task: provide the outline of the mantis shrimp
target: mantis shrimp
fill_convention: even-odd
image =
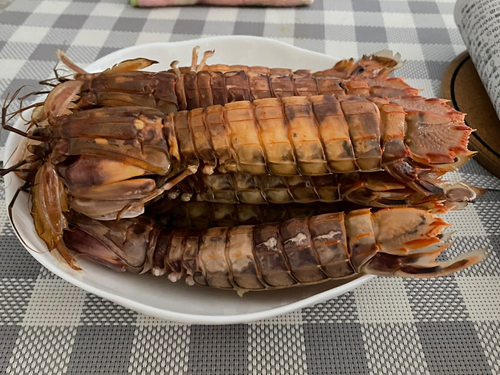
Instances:
[[[237,290],[241,294],[247,291],[285,288],[295,286],[316,284],[327,280],[348,278],[358,274],[372,274],[384,276],[419,277],[430,277],[443,276],[470,266],[484,259],[484,250],[473,251],[449,261],[435,262],[436,257],[447,247],[450,233],[441,233],[449,224],[426,211],[412,208],[392,208],[373,213],[368,209],[354,210],[347,214],[337,212],[302,218],[296,218],[278,223],[211,228],[206,230],[169,229],[161,226],[146,217],[141,217],[114,222],[94,220],[82,215],[73,216],[71,230],[64,233],[64,242],[71,250],[117,271],[137,273],[150,272],[158,276],[166,274],[172,282],[185,277],[187,284]]]
[[[339,62],[334,68],[317,73],[239,66],[206,65],[207,54],[198,66],[195,50],[191,68],[180,68],[174,63],[171,71],[155,73],[137,71],[153,63],[145,59],[125,61],[101,73],[89,74],[61,55],[61,60],[76,73],[73,80],[65,80],[54,87],[44,102],[36,105],[32,117],[32,129],[22,134],[35,141],[26,148],[31,156],[2,172],[18,171],[31,185],[35,229],[51,250],[57,248],[72,265],[68,249],[101,259],[98,254],[79,242],[77,235],[94,245],[105,240],[98,236],[97,241],[77,230],[81,222],[95,223],[101,234],[114,226],[91,219],[124,219],[117,223],[141,223],[139,232],[150,233],[148,240],[140,239],[143,248],[152,250],[163,232],[145,218],[131,219],[141,214],[146,203],[156,201],[166,193],[168,197],[227,203],[245,202],[253,204],[350,200],[359,204],[383,207],[406,205],[447,210],[443,203],[467,202],[477,198],[478,190],[464,184],[445,187],[439,180],[441,175],[466,162],[473,154],[466,148],[471,129],[464,124],[464,116],[438,99],[425,99],[403,81],[386,77],[399,64],[395,57],[373,56]],[[352,272],[383,272],[368,266],[382,256],[373,256],[374,261],[351,264]],[[395,212],[419,213],[431,227],[435,220],[430,212],[407,208],[411,211],[378,211]],[[105,253],[103,263],[123,267],[107,250],[97,247]],[[436,234],[431,230],[425,234],[425,253],[430,240],[434,255]],[[349,260],[356,254],[356,245],[343,247]],[[363,212],[371,217],[372,227],[383,214]],[[376,234],[361,233],[375,238],[371,245],[381,250]],[[444,273],[461,268],[451,264],[442,268]],[[354,214],[348,214],[345,222],[357,223]],[[205,234],[197,234],[192,241],[203,241]],[[356,237],[347,231],[343,240]],[[4,127],[13,130],[6,124],[6,111],[4,107]],[[64,214],[70,209],[76,213],[71,215]]]

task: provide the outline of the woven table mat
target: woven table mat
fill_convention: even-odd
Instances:
[[[500,181],[472,161],[451,176],[490,190],[476,203],[461,211],[448,214],[447,220],[455,223],[456,241],[446,253],[446,258],[477,248],[489,247],[489,257],[479,265],[448,277],[432,280],[413,280],[378,278],[351,292],[321,304],[272,319],[248,324],[221,326],[186,325],[162,321],[139,314],[84,291],[54,276],[30,256],[14,235],[3,202],[0,208],[0,372],[10,374],[104,374],[141,373],[214,375],[223,374],[500,374]],[[441,77],[448,63],[465,49],[452,17],[454,1],[317,0],[309,7],[286,9],[199,7],[156,9],[134,9],[122,0],[86,1],[45,1],[15,0],[0,15],[0,94],[2,98],[24,84],[36,91],[38,80],[52,76],[55,48],[63,48],[78,65],[85,66],[98,58],[121,48],[143,43],[176,41],[216,35],[254,35],[272,38],[311,50],[345,58],[357,57],[387,48],[401,53],[406,62],[396,75],[406,77],[410,85],[424,89],[423,96],[437,96]],[[2,132],[0,147],[5,143],[6,132]]]

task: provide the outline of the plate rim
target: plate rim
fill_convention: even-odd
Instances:
[[[184,323],[209,325],[218,324],[229,324],[246,323],[271,318],[307,307],[341,295],[357,288],[376,277],[375,275],[362,275],[342,285],[315,294],[311,296],[285,305],[261,311],[240,314],[222,315],[207,315],[183,313],[155,307],[129,298],[114,294],[89,284],[66,272],[62,268],[58,268],[45,261],[44,255],[48,251],[37,252],[27,246],[15,229],[14,233],[25,249],[44,267],[64,280],[84,290],[143,314],[161,319]],[[133,52],[142,48],[163,48],[175,45],[195,45],[201,42],[208,43],[212,41],[231,40],[249,40],[259,43],[277,44],[292,50],[301,51],[314,55],[340,60],[340,58],[324,54],[288,44],[282,41],[262,37],[238,35],[239,36],[216,36],[172,42],[161,42],[140,44],[120,49],[102,57],[89,64],[85,69],[92,72],[93,68],[107,59],[112,60],[124,53]],[[5,163],[8,165],[12,154],[11,145],[16,134],[10,133],[5,143],[4,156]],[[9,173],[5,179],[5,187],[12,177]],[[19,117],[14,126],[19,127],[22,121]],[[6,194],[5,205],[9,205]],[[8,221],[13,225],[10,216]]]

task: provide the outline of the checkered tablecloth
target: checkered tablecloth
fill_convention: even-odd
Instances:
[[[472,161],[454,175],[490,191],[479,201],[447,218],[455,224],[457,240],[447,254],[453,256],[471,249],[490,247],[490,256],[481,264],[452,276],[434,280],[413,280],[378,278],[358,289],[330,301],[283,316],[250,324],[219,326],[183,325],[149,318],[88,293],[52,275],[33,259],[14,236],[4,205],[0,205],[0,372],[10,374],[150,374],[371,374],[500,374],[500,182]],[[55,47],[63,47],[78,64],[83,66],[115,50],[140,43],[174,41],[217,35],[245,34],[273,38],[308,49],[342,57],[354,57],[388,48],[401,53],[407,63],[397,74],[408,78],[410,85],[424,89],[425,96],[437,96],[441,77],[448,63],[465,48],[453,20],[454,0],[409,1],[405,0],[317,0],[309,7],[290,9],[199,7],[156,9],[134,9],[123,0],[41,0],[15,0],[0,16],[0,93],[2,97],[24,84],[36,88],[37,80],[51,76]],[[3,131],[1,145],[7,136]]]

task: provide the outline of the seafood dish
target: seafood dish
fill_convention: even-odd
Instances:
[[[80,269],[75,257],[85,257],[117,271],[166,275],[172,282],[184,278],[188,284],[235,290],[240,294],[247,291],[277,289],[349,278],[363,274],[404,277],[441,277],[479,263],[486,254],[482,248],[441,263],[435,259],[452,243],[448,224],[438,215],[462,208],[482,195],[482,190],[464,182],[448,183],[442,176],[467,162],[475,154],[466,148],[472,129],[465,124],[463,114],[450,107],[443,99],[424,98],[401,78],[389,77],[401,65],[400,56],[388,51],[338,62],[333,68],[317,72],[241,65],[208,65],[214,51],[206,51],[200,61],[195,47],[190,67],[179,67],[175,60],[168,71],[152,72],[142,70],[156,62],[142,58],[124,61],[100,73],[88,73],[59,51],[59,61],[74,73],[42,82],[51,87],[45,100],[9,113],[9,107],[20,91],[6,99],[2,113],[2,128],[28,138],[20,157],[1,171],[1,175],[15,173],[25,182],[9,205],[10,215],[18,194],[29,194],[35,230],[47,247],[75,270]],[[33,109],[26,131],[10,126],[10,121],[28,109]]]

